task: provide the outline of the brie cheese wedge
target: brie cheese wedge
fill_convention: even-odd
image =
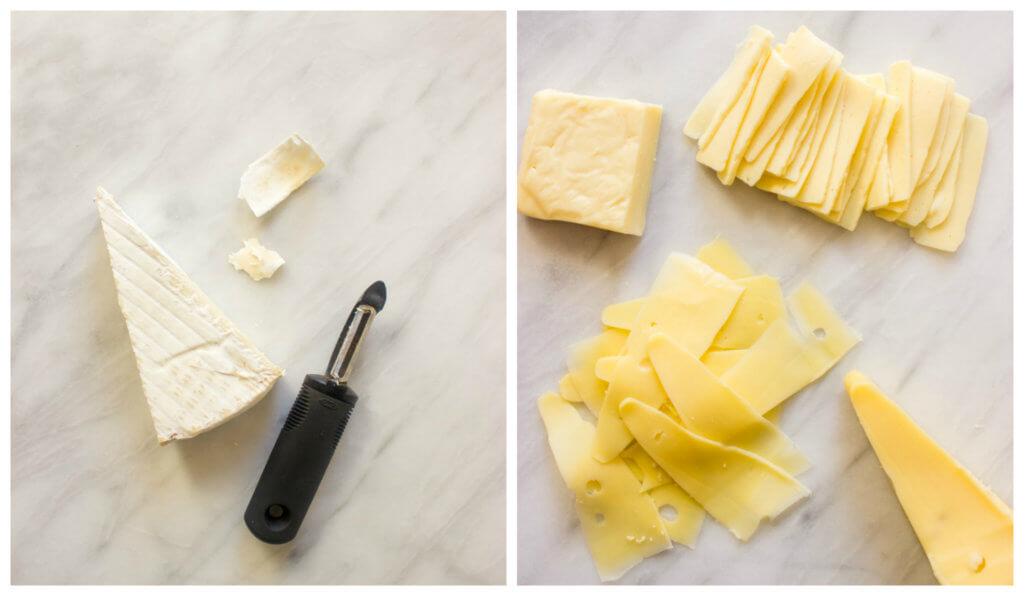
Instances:
[[[283,372],[266,358],[220,311],[196,285],[122,210],[104,189],[99,188],[94,200],[99,211],[121,309],[127,326],[142,384],[160,443],[193,437],[222,423],[253,405],[266,394]]]
[[[246,201],[256,216],[260,217],[281,202],[324,167],[324,163],[311,145],[297,135],[293,135],[287,139],[262,157],[248,166],[240,179],[239,198]]]

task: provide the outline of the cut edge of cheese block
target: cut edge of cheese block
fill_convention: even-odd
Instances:
[[[589,549],[602,582],[616,580],[645,558],[671,548],[671,541],[658,510],[650,496],[640,490],[640,483],[622,459],[617,458],[607,463],[600,463],[589,457],[588,446],[594,432],[593,426],[581,418],[575,408],[556,394],[549,392],[538,398],[538,406],[558,469],[567,486],[575,495],[575,505]]]
[[[950,585],[1008,585],[1013,583],[1013,527],[1012,512],[1004,502],[940,446],[860,371],[852,371],[845,377],[845,385],[856,414],[940,583]]]
[[[284,373],[256,348],[183,271],[120,207],[106,190],[98,187],[94,201],[98,209],[108,250],[120,307],[125,320],[143,389],[160,443],[193,437],[225,422],[257,403]]]
[[[257,217],[262,216],[283,201],[324,167],[324,163],[312,146],[298,135],[294,134],[248,166],[241,178],[238,196],[247,203]]]
[[[741,541],[748,541],[763,519],[773,519],[797,502],[809,496],[810,492],[803,484],[773,464],[754,454],[735,447],[726,446],[693,433],[674,421],[669,416],[642,402],[629,397],[620,404],[622,418],[645,451],[668,473],[679,486]]]

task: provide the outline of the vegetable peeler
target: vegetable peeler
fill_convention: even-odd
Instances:
[[[374,316],[383,309],[386,298],[386,287],[382,281],[377,281],[366,290],[351,312],[331,355],[325,374],[308,374],[284,424],[261,475],[244,515],[244,521],[254,536],[267,543],[278,544],[286,543],[295,537],[313,499],[357,401],[358,396],[347,384],[356,354]]]

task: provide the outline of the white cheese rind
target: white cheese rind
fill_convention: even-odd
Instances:
[[[261,280],[271,277],[285,262],[280,254],[261,245],[255,237],[245,241],[243,248],[230,255],[228,261],[237,271],[245,271],[253,280]]]
[[[140,376],[159,442],[163,444],[173,440],[193,437],[222,423],[253,405],[267,393],[283,372],[266,358],[223,314],[183,271],[123,211],[101,187],[95,197],[109,254],[120,306],[127,326]]]
[[[298,135],[293,135],[250,165],[242,175],[239,190],[239,198],[245,200],[255,215],[259,217],[265,214],[285,199],[296,189],[306,182],[324,167],[324,163],[314,149]]]

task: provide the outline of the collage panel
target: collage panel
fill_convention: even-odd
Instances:
[[[11,582],[23,584],[504,584],[506,575],[505,232],[506,14],[497,12],[19,12],[11,16],[11,283]]]
[[[518,584],[1012,584],[1013,423],[1012,14],[1007,12],[519,12],[517,18],[517,382]]]

